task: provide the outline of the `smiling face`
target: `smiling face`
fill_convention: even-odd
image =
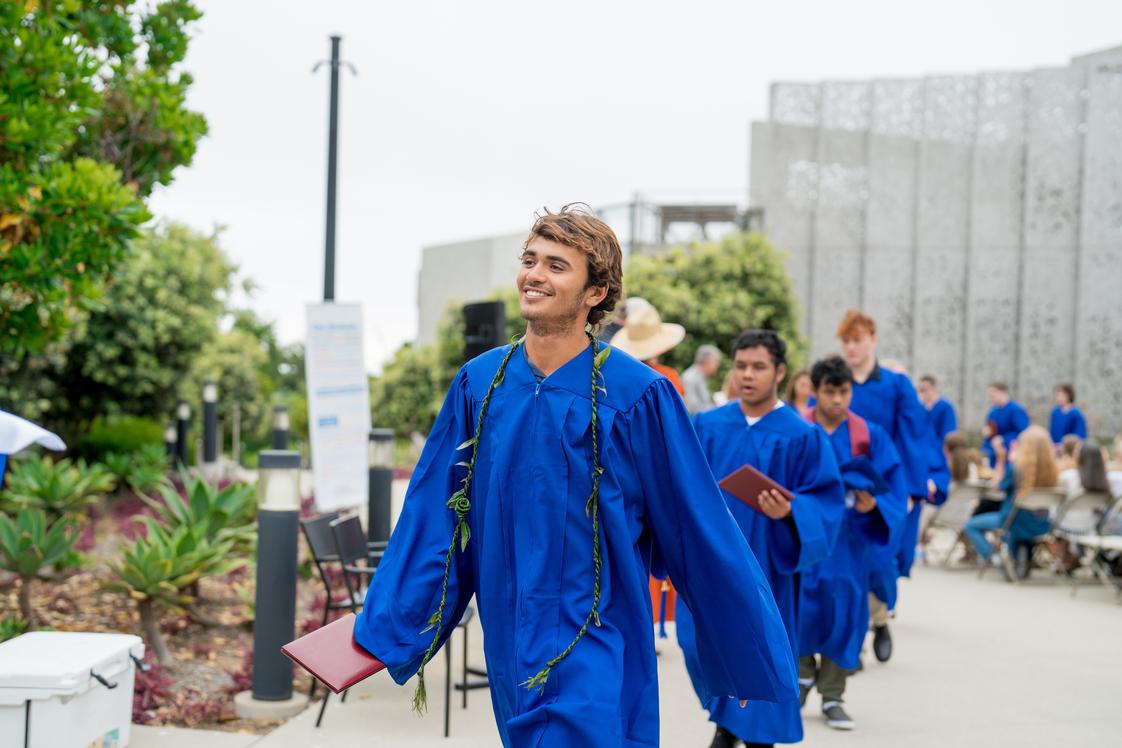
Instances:
[[[734,377],[742,404],[751,407],[758,407],[777,397],[777,386],[786,374],[786,367],[782,364],[776,366],[773,362],[770,352],[762,346],[736,350],[733,361]]]
[[[587,260],[582,251],[542,237],[534,237],[521,255],[521,267],[517,279],[521,315],[539,332],[567,331],[574,327],[583,328],[590,310],[602,301],[607,291],[606,287],[589,287]]]

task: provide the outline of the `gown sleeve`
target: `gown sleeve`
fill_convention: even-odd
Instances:
[[[470,451],[457,452],[457,448],[472,436],[472,399],[465,372],[461,370],[449,391],[424,448],[406,494],[403,510],[368,590],[364,606],[355,623],[354,636],[356,642],[386,664],[388,672],[398,684],[403,684],[419,669],[424,654],[436,633],[435,629],[423,632],[439,605],[445,562],[455,523],[455,513],[445,505],[449,498],[460,486],[466,471],[454,463],[470,457]],[[471,548],[461,553],[458,540],[449,577],[441,638],[442,646],[462,617],[475,588]]]
[[[928,443],[931,430],[927,420],[926,413],[910,380],[905,376],[899,374],[896,407],[898,421],[896,447],[904,467],[906,487],[910,496],[926,497],[930,453]]]
[[[1086,439],[1088,432],[1085,417],[1079,409],[1073,409],[1073,433],[1081,439]]]
[[[626,415],[629,446],[639,474],[639,487],[643,495],[644,522],[654,538],[661,560],[694,618],[700,666],[709,693],[753,700],[788,701],[797,696],[797,673],[789,639],[770,587],[757,561],[726,506],[682,402],[667,380],[655,381]]]
[[[875,496],[877,504],[874,510],[864,515],[858,515],[861,519],[861,527],[871,544],[878,549],[895,548],[895,543],[904,525],[908,510],[908,495],[904,479],[903,467],[897,450],[885,431],[872,429],[870,435],[870,456],[874,467],[890,487],[890,491]]]
[[[845,508],[845,488],[834,451],[821,428],[814,428],[799,442],[799,446],[788,453],[787,473],[789,481],[786,487],[794,496],[791,515],[786,520],[767,520],[773,561],[780,572],[788,575],[802,571],[826,558],[832,551],[843,519]]]

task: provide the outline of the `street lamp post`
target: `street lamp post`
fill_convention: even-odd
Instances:
[[[189,430],[191,410],[188,404],[181,401],[177,407],[176,432],[176,440],[178,452],[178,462],[180,467],[185,467],[189,461]]]
[[[271,437],[272,450],[288,450],[289,440],[290,420],[287,406],[280,405],[274,407]]]
[[[204,470],[213,471],[218,455],[218,422],[217,405],[218,393],[217,384],[213,382],[205,382],[203,389],[203,454]]]
[[[394,430],[385,428],[372,428],[369,433],[368,454],[369,480],[367,528],[369,543],[383,543],[389,540],[391,520],[391,503],[393,468]]]

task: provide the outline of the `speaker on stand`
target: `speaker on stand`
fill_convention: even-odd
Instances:
[[[506,343],[505,336],[506,327],[505,318],[505,305],[500,300],[467,304],[463,306],[464,330],[464,362],[468,361],[494,348],[502,346]]]

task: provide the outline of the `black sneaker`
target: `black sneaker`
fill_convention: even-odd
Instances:
[[[709,748],[735,748],[740,741],[736,736],[726,729],[718,725],[714,736]]]
[[[846,713],[840,702],[834,701],[830,701],[823,704],[822,713],[826,720],[827,724],[830,728],[841,730],[851,730],[855,729],[856,725],[855,721]]]
[[[808,683],[804,683],[801,679],[799,682],[799,689],[800,707],[805,706],[808,697],[814,686],[815,681],[811,681]]]
[[[873,641],[873,650],[877,660],[883,663],[889,661],[892,655],[892,639],[887,625],[873,627],[874,634]]]

